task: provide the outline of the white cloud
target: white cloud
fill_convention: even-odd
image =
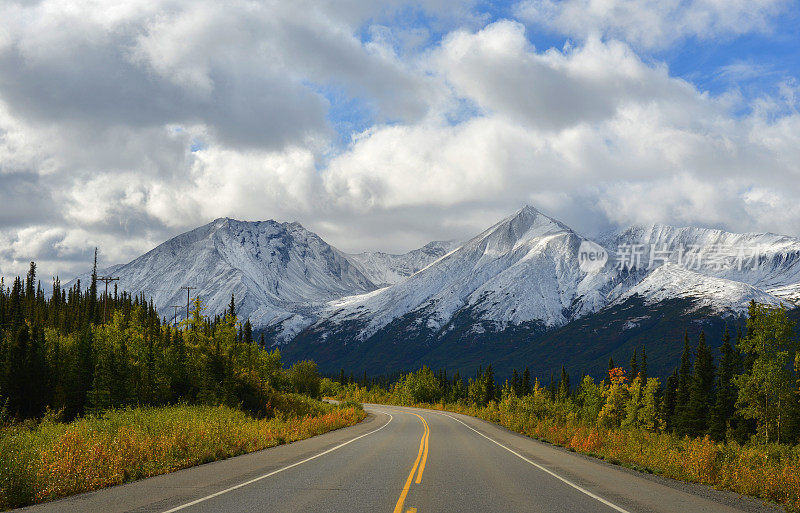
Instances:
[[[589,34],[574,48],[540,51],[528,44],[522,24],[506,20],[484,26],[469,16],[432,48],[419,50],[404,26],[395,31],[375,2],[317,3],[186,2],[176,1],[129,7],[98,3],[8,4],[0,10],[0,175],[0,276],[24,272],[31,257],[40,261],[42,272],[68,275],[86,267],[97,244],[104,264],[128,260],[169,237],[220,216],[300,221],[343,250],[407,250],[435,238],[466,238],[528,201],[589,234],[617,223],[646,222],[715,225],[736,230],[772,230],[800,236],[800,212],[793,198],[800,197],[800,120],[795,84],[787,83],[778,94],[759,97],[748,117],[735,116],[736,95],[712,96],[671,75],[666,65],[643,60],[629,44]],[[342,150],[332,139],[327,100],[319,92],[329,86],[374,107],[376,121]],[[378,24],[367,43],[357,36],[363,24]]]
[[[448,36],[432,60],[456,93],[482,107],[483,114],[456,126],[443,122],[403,126],[374,127],[363,134],[348,152],[333,160],[324,174],[329,192],[343,205],[357,205],[368,211],[431,205],[459,209],[501,204],[518,205],[529,200],[582,230],[591,231],[609,223],[664,222],[721,226],[736,230],[767,230],[779,224],[784,232],[799,235],[800,218],[789,199],[800,194],[796,128],[800,114],[775,111],[792,103],[790,92],[769,100],[749,118],[732,116],[728,99],[709,97],[681,79],[670,78],[665,67],[647,65],[623,44],[590,38],[583,46],[563,51],[537,52],[527,44],[520,25],[502,21],[475,33],[459,32]],[[749,189],[763,186],[781,200],[757,201]]]
[[[708,39],[768,31],[773,20],[792,3],[788,0],[567,0],[562,1],[544,0],[522,0],[516,7],[517,15],[523,20],[578,38],[601,34],[608,37],[622,39],[638,47],[649,48],[662,48],[686,38]]]

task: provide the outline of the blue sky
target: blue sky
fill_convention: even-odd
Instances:
[[[633,45],[638,55],[644,60],[655,65],[667,65],[670,75],[691,82],[698,90],[715,96],[735,93],[741,96],[741,104],[731,112],[740,116],[749,114],[753,101],[761,97],[779,95],[781,85],[797,83],[800,70],[800,3],[784,2],[779,15],[771,18],[768,27],[743,34],[727,34],[684,37],[665,47],[651,48]],[[368,45],[374,38],[376,25],[398,32],[421,32],[420,43],[411,50],[396,46],[397,52],[422,53],[434,50],[451,31],[464,27],[475,28],[502,20],[517,19],[516,2],[475,2],[473,9],[474,18],[464,24],[464,20],[443,20],[416,5],[407,6],[391,13],[366,20],[356,32],[362,43]],[[392,124],[398,120],[380,118],[380,111],[368,98],[349,95],[340,87],[322,85],[316,89],[330,102],[328,118],[337,135],[338,146],[348,145],[353,134],[362,132],[377,122]],[[540,52],[553,48],[560,50],[567,45],[581,45],[580,38],[541,24],[527,23],[526,40]]]
[[[800,237],[800,2],[796,0],[520,0],[501,2],[326,0],[271,1],[153,0],[117,5],[75,2],[67,10],[55,0],[0,3],[0,276],[24,272],[30,259],[37,260],[43,273],[68,276],[85,268],[95,246],[100,246],[101,263],[125,262],[170,237],[220,217],[298,221],[344,251],[408,251],[433,239],[467,238],[527,203],[589,235],[632,224],[653,222],[714,227],[734,231],[771,231]]]

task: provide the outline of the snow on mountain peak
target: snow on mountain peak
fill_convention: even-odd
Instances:
[[[735,314],[744,311],[752,299],[761,304],[778,306],[783,302],[775,296],[746,283],[704,275],[671,263],[665,263],[651,272],[640,282],[616,299],[617,304],[634,295],[641,295],[649,304],[681,297],[695,300],[694,308],[709,307],[720,313]]]
[[[347,255],[365,275],[378,287],[384,287],[398,283],[429,265],[436,260],[449,253],[461,245],[459,241],[433,241],[418,249],[402,254],[392,254],[381,252],[367,252]]]
[[[527,205],[465,242],[437,241],[400,255],[377,252],[343,254],[297,222],[241,221],[224,217],[171,239],[131,262],[110,268],[122,289],[152,297],[162,315],[172,311],[171,306],[186,303],[185,286],[193,286],[212,314],[221,312],[235,293],[239,315],[251,319],[256,327],[271,329],[283,343],[307,328],[329,331],[344,330],[349,338],[363,340],[401,319],[406,330],[429,330],[432,334],[453,329],[456,322],[468,322],[471,330],[502,329],[529,324],[552,329],[638,294],[650,304],[672,298],[687,298],[724,314],[741,313],[751,299],[769,304],[800,300],[800,239],[771,234],[734,234],[720,230],[656,224],[630,227],[599,240],[613,257],[606,265],[588,272],[581,269],[577,251],[586,240],[564,224]],[[621,248],[639,245],[648,251],[670,249],[668,258],[654,259],[643,253],[641,262],[629,269],[617,265]],[[753,268],[733,265],[727,260],[741,248],[757,248],[760,253],[749,261]]]

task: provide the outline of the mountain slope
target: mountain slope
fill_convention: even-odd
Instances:
[[[363,295],[331,301],[321,313],[326,330],[343,323],[362,322],[364,327],[353,337],[364,340],[395,320],[413,313],[416,317],[414,329],[432,331],[440,330],[461,310],[472,309],[478,319],[492,322],[499,328],[512,324],[536,321],[546,326],[560,326],[570,319],[598,309],[606,303],[604,295],[614,288],[617,277],[615,273],[585,273],[580,270],[575,255],[583,239],[566,226],[528,206],[493,226],[427,267],[396,285]]]
[[[655,224],[646,226],[633,226],[603,239],[603,244],[618,254],[621,250],[630,253],[630,249],[638,246],[643,252],[641,259],[643,264],[652,262],[656,265],[669,262],[702,275],[748,284],[777,297],[791,300],[800,296],[800,239],[768,233],[753,233],[737,234],[720,230],[690,227],[677,227]]]
[[[645,298],[647,302],[654,303],[677,298],[688,298],[693,300],[693,309],[708,307],[719,314],[734,315],[744,312],[751,301],[778,307],[782,299],[746,283],[701,274],[672,263],[665,263],[652,271],[641,281],[621,295],[615,302],[622,302],[635,295]]]
[[[171,305],[186,305],[186,292],[180,289],[186,286],[197,287],[191,293],[201,298],[211,314],[223,311],[234,293],[241,318],[249,318],[257,325],[268,325],[305,312],[316,304],[349,294],[363,293],[375,289],[375,285],[340,252],[297,223],[279,223],[274,221],[246,222],[223,218],[171,239],[129,263],[104,270],[100,274],[112,274],[120,278],[118,285],[120,289],[152,297],[163,316],[172,312]]]
[[[599,239],[611,259],[603,265],[582,269],[579,248],[592,243],[563,224],[528,205],[464,243],[434,242],[406,254],[364,253],[353,255],[342,253],[297,223],[251,222],[220,219],[168,241],[133,261],[100,272],[120,277],[119,288],[152,297],[163,316],[173,313],[172,305],[185,305],[187,285],[206,302],[208,314],[221,313],[234,293],[240,318],[249,318],[271,343],[279,345],[287,361],[313,357],[325,371],[349,370],[382,373],[411,368],[423,363],[461,369],[495,359],[500,368],[514,364],[509,358],[540,358],[541,369],[561,358],[599,369],[604,357],[634,342],[646,341],[655,360],[668,361],[676,328],[695,319],[708,319],[707,326],[716,330],[727,319],[739,319],[751,300],[774,305],[800,300],[800,239],[770,234],[737,234],[701,228],[677,228],[663,225],[635,226]]]
[[[355,254],[348,254],[348,259],[366,276],[379,287],[385,287],[398,283],[408,277],[431,264],[431,263],[459,247],[462,243],[455,241],[433,241],[420,248],[404,254],[391,254],[380,252],[366,252]]]
[[[604,267],[588,272],[580,269],[577,251],[584,239],[559,222],[527,206],[419,272],[388,288],[332,301],[316,314],[321,318],[300,333],[284,350],[289,358],[311,357],[332,370],[342,367],[376,373],[408,369],[424,363],[461,370],[497,359],[501,367],[512,354],[533,358],[538,355],[577,361],[592,368],[602,368],[598,360],[585,360],[592,352],[591,332],[602,333],[602,346],[612,351],[629,340],[648,341],[655,346],[653,358],[667,364],[674,332],[699,319],[708,319],[707,326],[717,330],[727,318],[740,320],[751,300],[772,305],[794,306],[787,301],[800,289],[800,240],[771,234],[734,234],[717,230],[663,226],[631,227],[602,240],[611,258]],[[644,251],[637,265],[621,265],[630,246],[642,246]],[[578,345],[571,348],[553,334],[559,334]],[[546,344],[557,344],[560,350],[553,354]],[[614,330],[599,324],[613,320]],[[604,350],[598,357],[607,359],[610,353]],[[649,258],[654,247],[661,252]]]

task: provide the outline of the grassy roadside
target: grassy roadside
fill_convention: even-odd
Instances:
[[[699,438],[679,437],[671,434],[634,429],[591,427],[569,421],[562,423],[528,417],[503,402],[480,408],[457,405],[423,405],[427,407],[466,414],[486,420],[533,438],[605,460],[612,463],[682,481],[703,484],[785,505],[789,511],[800,511],[800,451],[795,447],[776,445],[741,445],[735,442],[716,443],[708,437]]]
[[[410,403],[393,401],[385,392],[359,398],[365,402],[393,404],[461,413],[486,420],[530,437],[630,468],[682,481],[703,484],[780,504],[790,511],[800,511],[800,448],[778,444],[742,445],[735,442],[717,443],[707,437],[699,438],[681,437],[668,433],[629,428],[607,428],[587,425],[571,419],[558,420],[534,416],[522,399],[508,398],[482,407],[457,403]],[[355,399],[346,394],[340,399]]]
[[[307,438],[357,423],[367,415],[360,406],[349,403],[335,406],[290,393],[281,412],[270,420],[258,420],[239,410],[221,406],[178,406],[135,408],[108,411],[98,416],[89,416],[70,423],[61,423],[48,418],[35,425],[16,425],[0,428],[0,509],[8,509],[41,502],[131,481]]]

